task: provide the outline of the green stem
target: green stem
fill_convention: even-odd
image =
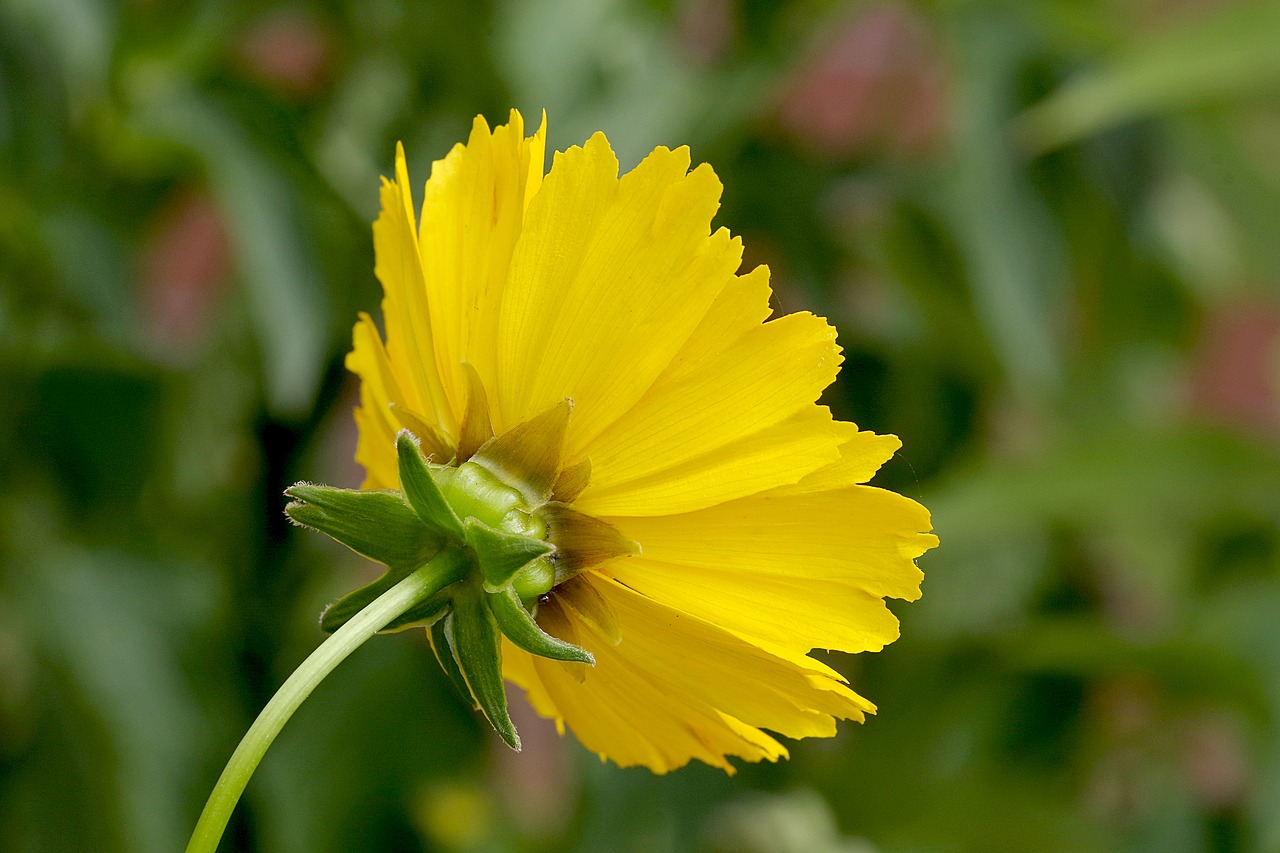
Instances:
[[[466,559],[458,550],[447,548],[373,601],[330,636],[295,670],[264,708],[240,742],[212,791],[186,849],[187,853],[214,853],[233,810],[254,770],[287,721],[318,684],[343,660],[368,639],[415,604],[460,578]]]

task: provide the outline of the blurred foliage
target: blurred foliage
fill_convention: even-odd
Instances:
[[[453,697],[420,638],[402,635],[369,644],[315,693],[268,756],[234,821],[225,849],[273,851],[1045,851],[1271,851],[1280,849],[1280,57],[1280,6],[1227,0],[953,0],[841,3],[824,0],[583,0],[224,2],[1,0],[0,14],[0,836],[6,852],[179,850],[221,765],[266,698],[320,638],[315,614],[372,569],[284,523],[282,489],[298,478],[355,486],[352,380],[340,366],[356,311],[377,307],[369,227],[396,139],[404,141],[419,181],[480,112],[499,123],[510,106],[547,114],[556,149],[605,129],[627,168],[654,145],[690,143],[727,186],[719,222],[744,236],[751,261],[771,264],[780,309],[824,312],[840,327],[847,365],[827,400],[840,415],[906,442],[878,479],[931,507],[944,547],[925,558],[925,598],[900,608],[904,638],[879,655],[834,659],[882,712],[831,741],[795,743],[790,763],[743,767],[734,779],[698,765],[664,778],[604,766],[525,712],[525,753],[512,755]]]

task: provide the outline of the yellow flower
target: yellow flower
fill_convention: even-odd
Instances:
[[[815,400],[835,378],[842,358],[831,325],[807,312],[770,319],[768,269],[740,273],[741,241],[710,226],[722,187],[709,165],[690,169],[689,150],[658,148],[624,177],[603,134],[557,155],[544,177],[545,126],[526,139],[522,117],[513,110],[509,124],[492,130],[477,117],[469,140],[432,165],[418,224],[403,152],[398,148],[394,180],[384,181],[374,234],[386,340],[366,314],[357,322],[348,367],[362,379],[357,458],[368,471],[364,488],[398,488],[396,434],[407,427],[437,464],[467,458],[490,434],[502,435],[568,398],[573,404],[555,496],[636,541],[642,553],[607,560],[558,585],[538,603],[536,617],[543,631],[593,652],[596,666],[538,658],[503,640],[502,669],[541,714],[572,730],[586,747],[622,766],[643,765],[661,774],[697,759],[732,772],[727,756],[774,760],[788,753],[766,730],[793,738],[834,735],[837,719],[863,719],[875,706],[851,690],[838,672],[808,656],[811,650],[875,651],[897,638],[898,624],[883,598],[916,599],[922,577],[913,560],[936,544],[927,511],[910,499],[864,484],[901,443],[893,436],[878,436],[837,420]]]

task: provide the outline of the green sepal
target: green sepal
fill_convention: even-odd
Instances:
[[[550,500],[569,503],[579,496],[589,483],[592,471],[592,464],[589,458],[585,458],[581,461],[571,466],[563,467],[554,484]]]
[[[401,430],[396,437],[399,476],[405,496],[413,510],[424,524],[456,539],[463,535],[462,522],[446,499],[421,453],[417,440],[408,430]]]
[[[446,635],[450,641],[453,654],[473,697],[494,728],[507,744],[517,751],[521,748],[519,736],[509,716],[501,667],[500,637],[494,617],[483,601],[484,595],[478,586],[470,587],[455,594],[452,613],[446,619]]]
[[[487,603],[502,633],[516,646],[535,655],[556,660],[584,663],[595,665],[594,655],[584,649],[551,636],[543,631],[523,605],[515,590],[507,589],[486,596]]]
[[[399,404],[392,402],[388,406],[396,420],[405,425],[420,442],[422,451],[429,461],[433,461],[439,464],[448,464],[455,456],[455,450],[445,437],[421,415]]]
[[[495,590],[508,586],[517,572],[529,562],[552,552],[556,548],[549,542],[490,527],[474,518],[468,518],[464,524],[465,540],[476,554],[487,590]]]
[[[557,502],[548,502],[534,514],[535,519],[546,523],[550,533],[549,537],[556,545],[555,568],[557,585],[596,565],[615,558],[641,554],[640,544],[622,534],[616,527]]]
[[[348,593],[324,609],[320,616],[320,627],[324,632],[333,633],[375,599],[409,575],[414,570],[406,568],[402,569],[391,569],[372,582]]]
[[[522,495],[517,489],[506,484],[489,470],[472,462],[468,462],[456,467],[436,468],[433,473],[437,483],[457,516],[461,518],[474,517],[493,526],[499,525],[510,512],[521,505]]]
[[[392,568],[403,570],[397,581],[432,558],[444,543],[442,537],[426,525],[397,492],[380,490],[350,490],[299,483],[286,490],[284,494],[294,500],[285,507],[286,515],[297,524],[322,532],[363,556]]]
[[[622,634],[612,607],[594,586],[583,578],[574,578],[567,582],[557,596],[557,600],[563,610],[567,610],[577,617],[578,621],[591,627],[594,633],[616,646],[621,642]]]
[[[410,568],[393,567],[374,581],[347,594],[321,612],[320,626],[324,631],[332,633],[384,592],[402,580],[419,566]],[[442,596],[447,604],[448,586],[464,578],[470,563],[461,551],[453,549],[453,558],[446,563],[443,558],[451,552],[438,556],[437,560],[446,573],[442,577],[442,590],[421,603],[416,605],[400,617],[388,624],[382,631],[399,630],[404,627],[409,627],[409,623],[401,624],[410,614],[422,614],[424,607]],[[424,616],[416,615],[414,620],[421,620]]]
[[[565,399],[526,422],[489,441],[472,456],[470,461],[481,466],[520,491],[528,506],[533,507],[545,502],[550,496],[561,470],[564,441],[572,409],[572,401]]]
[[[402,614],[391,621],[382,629],[379,633],[392,633],[414,628],[426,628],[439,621],[448,610],[450,606],[452,591],[447,588],[438,592],[427,599],[413,606]]]
[[[453,613],[448,613],[431,625],[427,632],[433,651],[441,667],[455,691],[473,709],[478,710],[479,706],[469,689],[453,653],[453,643],[451,638]]]
[[[513,578],[510,587],[523,600],[534,599],[551,591],[555,583],[555,569],[552,559],[544,557],[529,562],[518,571]]]

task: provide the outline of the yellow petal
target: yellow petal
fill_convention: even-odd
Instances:
[[[847,652],[878,651],[898,637],[898,621],[885,605],[882,598],[857,587],[780,574],[740,573],[731,570],[664,564],[643,556],[612,562],[599,570],[660,604],[720,626],[758,645],[805,655],[816,647]]]
[[[617,161],[602,134],[596,134],[583,146],[555,153],[552,167],[526,212],[525,231],[517,245],[503,299],[497,345],[501,370],[490,398],[495,429],[500,434],[540,410],[528,402],[527,377],[536,373],[566,291],[587,250],[586,237],[616,194]]]
[[[609,482],[607,467],[603,477],[593,479],[574,505],[583,512],[596,515],[665,515],[691,511],[793,483],[810,472],[839,463],[841,442],[857,432],[853,424],[834,421],[826,407],[810,406],[785,421],[648,475],[623,482]]]
[[[609,677],[609,671],[618,669],[616,660],[603,661],[597,656],[597,664],[583,681],[578,681],[574,668],[534,657],[533,667],[545,692],[576,737],[589,749],[623,766],[644,765],[662,773],[680,766],[692,757],[723,766],[723,758],[708,750],[696,733],[695,726],[714,729],[713,712],[705,707],[691,709],[687,703],[674,715],[663,708],[663,698],[642,678],[625,678]],[[565,617],[557,607],[544,607],[538,618],[553,635],[566,633]]]
[[[868,482],[876,472],[901,446],[901,442],[895,435],[881,435],[868,431],[860,431],[839,447],[840,459],[805,476],[793,485],[774,490],[773,494],[801,494],[831,490]]]
[[[923,575],[912,561],[937,544],[927,510],[915,502],[891,492],[868,486],[854,486],[832,491],[796,495],[767,493],[688,513],[664,517],[611,517],[604,519],[641,544],[644,556],[662,563],[805,578],[815,582],[839,582],[853,585],[873,595],[916,600]]]
[[[663,773],[694,758],[732,772],[727,756],[739,756],[752,761],[784,758],[786,750],[760,728],[766,726],[794,737],[833,734],[835,718],[860,719],[874,707],[845,687],[837,674],[814,661],[799,664],[753,646],[707,622],[665,608],[607,579],[584,576],[614,611],[623,635],[618,645],[583,624],[569,626],[567,612],[553,601],[539,611],[539,623],[554,635],[570,632],[598,657],[580,683],[571,667],[541,658],[517,663],[511,668],[539,712],[564,720],[586,747],[623,765],[641,764]]]
[[[361,378],[360,405],[355,412],[359,435],[355,459],[366,469],[366,478],[362,488],[394,488],[399,486],[394,445],[396,432],[401,428],[392,415],[390,404],[404,400],[405,396],[391,367],[379,334],[370,316],[362,312],[353,331],[353,348],[346,358],[346,368]]]
[[[375,272],[384,289],[383,312],[387,338],[387,355],[412,408],[434,419],[446,434],[456,436],[456,422],[436,365],[434,339],[418,245],[403,149],[397,145],[395,181],[383,180],[381,195],[382,210],[373,227],[376,260]]]
[[[544,178],[545,126],[526,140],[522,117],[513,110],[510,123],[492,130],[478,117],[468,140],[433,165],[417,229],[403,152],[397,151],[395,179],[383,182],[381,214],[374,226],[378,274],[385,290],[386,346],[367,315],[357,325],[348,366],[361,377],[359,461],[367,468],[366,487],[396,486],[395,431],[411,415],[444,453],[453,451],[474,374],[487,392],[493,429],[500,435],[569,396],[575,404],[563,461],[592,472],[573,504],[639,542],[644,555],[605,563],[556,588],[538,609],[543,629],[596,654],[596,668],[541,659],[503,643],[503,675],[522,687],[537,712],[572,728],[586,747],[619,763],[665,772],[697,759],[733,772],[729,757],[774,761],[787,752],[765,729],[793,737],[832,735],[838,719],[861,719],[875,707],[852,691],[838,672],[806,655],[811,649],[876,650],[898,635],[883,597],[916,598],[922,577],[913,560],[936,543],[927,511],[906,498],[863,485],[899,444],[837,421],[815,401],[834,378],[842,358],[830,325],[809,314],[770,321],[768,269],[737,275],[742,245],[724,230],[710,231],[722,187],[708,165],[691,171],[688,150],[659,148],[621,179],[613,152],[601,134],[557,157]]]
[[[697,365],[713,359],[734,344],[744,335],[760,326],[770,315],[771,289],[769,285],[769,269],[762,265],[743,275],[734,277],[722,291],[690,337],[673,359],[667,371],[667,375],[683,373],[690,365]]]
[[[490,388],[495,374],[498,308],[509,269],[511,255],[520,232],[529,190],[536,192],[542,173],[543,132],[526,141],[521,114],[512,110],[510,123],[490,131],[482,116],[475,119],[468,144],[455,146],[444,159],[435,162],[425,188],[420,235],[420,248],[434,335],[435,355],[454,418],[461,421],[467,398],[467,384],[461,362],[470,362]]]
[[[601,490],[649,475],[743,440],[790,417],[810,405],[834,379],[841,362],[833,328],[823,320],[805,312],[786,316],[753,328],[712,358],[674,364],[622,419],[591,443],[586,452],[593,463],[591,486]],[[843,438],[831,435],[832,459]]]
[[[539,128],[532,136],[525,140],[526,172],[527,176],[523,198],[523,205],[526,212],[532,200],[541,187],[545,171],[545,145],[547,120],[545,109],[542,114]],[[514,108],[511,113],[510,127],[514,127],[518,118],[523,125],[523,120]]]
[[[737,755],[753,761],[784,758],[787,751],[769,735],[738,720],[686,691],[673,690],[648,668],[636,668],[618,651],[628,640],[616,647],[605,638],[578,627],[579,639],[599,648],[596,667],[587,669],[584,680],[579,683],[571,667],[543,659],[531,660],[538,681],[529,695],[537,710],[542,697],[554,705],[554,715],[562,719],[586,747],[622,766],[643,765],[660,774],[679,767],[694,758],[733,773],[726,756]],[[539,611],[539,621],[547,631],[559,635],[569,629],[564,611],[553,604]]]
[[[828,678],[823,690],[815,688],[809,676],[819,671],[800,667],[747,642],[713,624],[663,606],[614,581],[589,573],[590,584],[613,609],[623,639],[613,648],[619,659],[631,669],[645,672],[650,680],[672,695],[685,695],[701,700],[748,725],[765,728],[796,738],[833,735],[836,719],[861,719],[869,705],[835,678]],[[606,639],[587,628],[580,637],[592,651]]]
[[[721,184],[705,164],[689,172],[688,150],[657,149],[619,181],[616,160],[603,135],[596,134],[585,146],[560,154],[529,209],[523,235],[517,244],[500,320],[499,348],[503,369],[498,396],[503,429],[568,396],[576,402],[567,451],[574,458],[594,433],[623,415],[671,361],[741,263],[741,245],[723,230],[709,235],[709,222],[718,205]]]

